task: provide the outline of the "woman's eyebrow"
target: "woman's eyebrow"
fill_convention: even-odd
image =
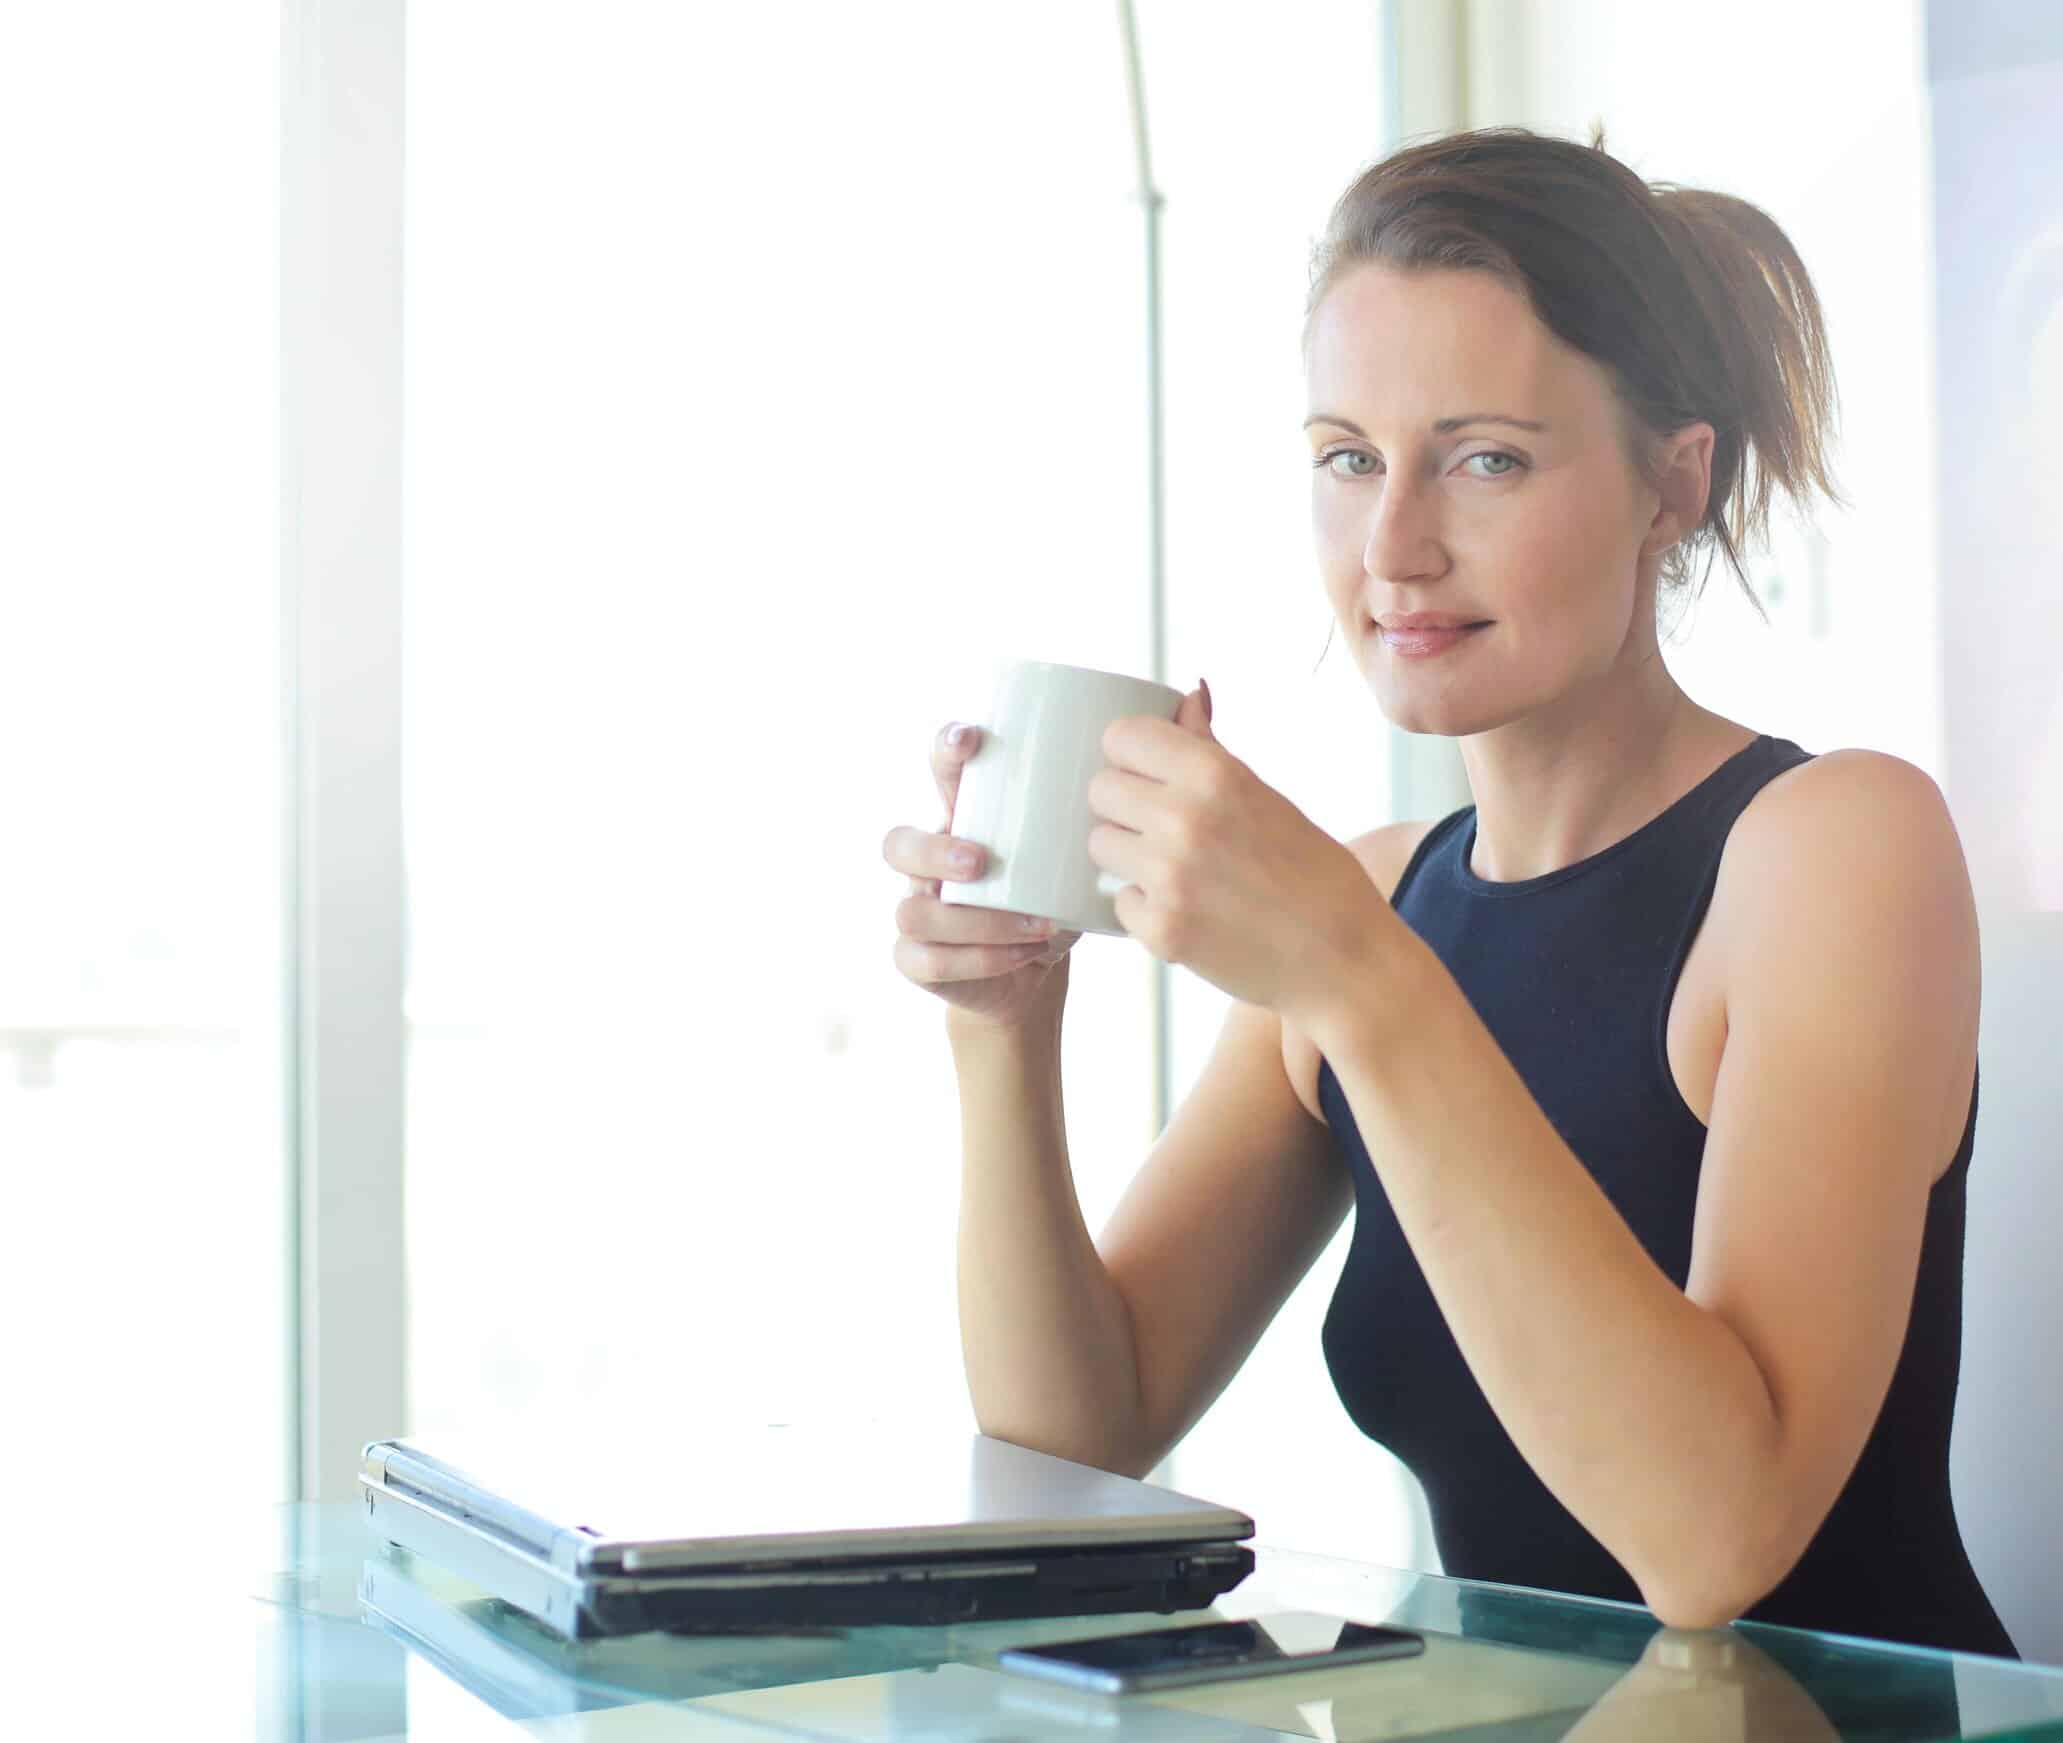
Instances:
[[[1546,423],[1494,412],[1474,412],[1437,420],[1432,427],[1435,434],[1448,434],[1472,424],[1490,423],[1507,425],[1529,431],[1543,432],[1550,428]],[[1350,420],[1331,413],[1315,413],[1306,419],[1302,427],[1307,429],[1316,423],[1329,423],[1367,440],[1366,432]]]

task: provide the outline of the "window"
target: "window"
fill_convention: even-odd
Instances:
[[[41,1470],[40,1503],[54,1515],[161,1516],[155,1473],[164,1449],[206,1441],[215,1482],[256,1502],[238,1524],[265,1533],[265,1503],[286,1493],[286,1265],[281,1040],[278,577],[278,8],[252,4],[170,9],[129,2],[8,10],[0,20],[0,155],[23,171],[8,178],[9,319],[0,334],[0,465],[8,482],[0,552],[8,631],[0,640],[0,740],[6,744],[8,849],[0,858],[0,1152],[11,1164],[0,1308],[12,1337],[9,1388],[34,1421],[64,1433],[65,1458]],[[242,1582],[251,1557],[231,1555],[219,1572]]]
[[[411,926],[408,1220],[413,1424],[532,1436],[574,1412],[696,1420],[935,1414],[967,1423],[953,1284],[960,1127],[940,1004],[900,979],[889,961],[900,882],[879,858],[889,826],[940,821],[924,756],[939,724],[984,707],[991,663],[1009,653],[1138,670],[1146,658],[1142,269],[1119,41],[1110,15],[928,4],[881,9],[692,8],[617,0],[576,9],[450,4],[410,10],[407,179],[406,707]],[[1088,940],[1076,965],[1066,1070],[1084,1206],[1097,1224],[1151,1138],[1145,958],[1109,940]]]

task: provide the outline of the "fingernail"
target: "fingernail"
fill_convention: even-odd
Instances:
[[[948,743],[956,747],[963,747],[971,738],[973,729],[966,724],[956,723],[949,727],[946,736]]]
[[[955,870],[972,871],[978,866],[980,857],[979,850],[975,847],[964,845],[955,845],[949,852],[948,859]]]

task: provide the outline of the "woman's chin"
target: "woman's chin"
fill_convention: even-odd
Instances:
[[[1400,695],[1378,691],[1377,700],[1382,714],[1399,730],[1416,735],[1461,738],[1482,730],[1485,724],[1479,717],[1481,710],[1470,708],[1462,699]]]
[[[1375,673],[1368,684],[1382,714],[1399,730],[1413,734],[1463,739],[1505,726],[1530,711],[1527,704],[1508,694],[1491,694],[1485,684],[1441,686],[1397,680],[1392,673]]]
[[[1485,712],[1480,695],[1472,693],[1471,686],[1427,682],[1434,674],[1421,670],[1396,670],[1394,665],[1403,664],[1377,645],[1365,643],[1360,650],[1362,674],[1383,716],[1399,730],[1417,735],[1461,737],[1480,729],[1480,716]]]

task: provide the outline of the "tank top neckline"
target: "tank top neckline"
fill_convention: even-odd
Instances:
[[[1727,759],[1657,815],[1622,838],[1569,865],[1525,879],[1502,881],[1485,879],[1471,871],[1470,862],[1476,838],[1476,807],[1471,805],[1458,814],[1465,821],[1458,847],[1447,867],[1452,882],[1466,893],[1500,899],[1524,896],[1574,880],[1629,851],[1667,827],[1672,820],[1715,789],[1749,757],[1778,741],[1764,732]]]

